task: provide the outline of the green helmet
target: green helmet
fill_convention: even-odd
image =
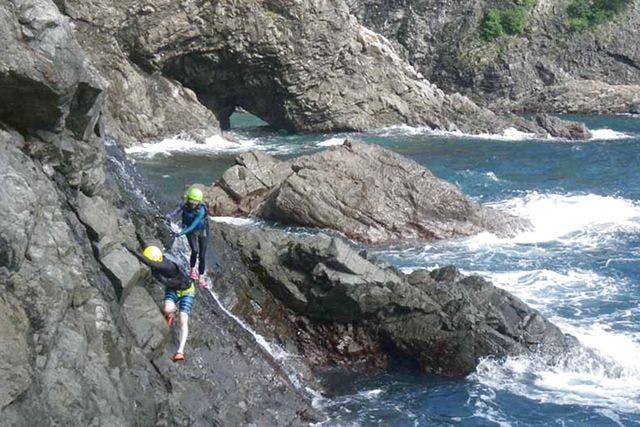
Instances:
[[[187,201],[191,201],[202,202],[204,198],[204,194],[203,194],[202,190],[201,190],[197,188],[192,188],[188,190],[187,195]]]

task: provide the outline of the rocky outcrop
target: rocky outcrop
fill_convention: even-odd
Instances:
[[[348,0],[349,8],[362,24],[387,37],[401,55],[429,80],[448,92],[460,92],[480,103],[502,111],[601,113],[605,114],[633,112],[637,106],[628,98],[636,98],[640,88],[640,49],[638,45],[640,22],[640,8],[637,3],[631,2],[627,11],[616,17],[613,21],[581,33],[571,31],[568,25],[567,7],[570,0],[554,1],[537,1],[526,15],[524,31],[519,35],[503,37],[489,43],[480,37],[482,17],[489,8],[505,9],[522,3],[510,1],[497,2],[480,0],[464,3],[437,0],[397,2],[360,0]]]
[[[527,227],[527,222],[504,213],[480,206],[465,196],[454,186],[436,177],[420,165],[389,150],[353,140],[346,140],[343,145],[330,148],[320,153],[280,162],[263,153],[250,153],[239,156],[236,165],[225,172],[222,177],[206,194],[213,215],[239,215],[256,216],[286,224],[334,229],[355,240],[374,243],[407,239],[444,239],[470,235],[485,231],[489,231],[498,235],[510,235]]]
[[[89,64],[87,58],[74,37],[72,28],[69,23],[58,11],[57,7],[51,2],[31,0],[8,1],[0,10],[0,43],[3,53],[0,59],[0,114],[0,121],[21,131],[34,130],[45,130],[52,131],[66,129],[72,132],[76,138],[83,139],[93,131],[102,103],[104,81]]]
[[[242,2],[224,1],[214,3],[193,1],[137,3],[131,0],[117,3],[97,1],[90,4],[77,0],[60,0],[63,10],[77,25],[81,42],[110,83],[103,131],[123,141],[148,138],[187,128],[198,140],[211,132],[211,120],[203,106],[212,110],[223,129],[229,127],[229,117],[238,106],[258,116],[275,127],[300,132],[315,132],[372,129],[400,123],[470,133],[499,133],[510,127],[521,128],[522,121],[498,116],[460,95],[448,95],[427,81],[396,53],[386,39],[358,24],[342,0],[302,2],[283,0]],[[526,127],[544,136],[546,131],[530,121]]]
[[[127,183],[124,164],[114,173],[105,153],[104,141],[94,136],[94,125],[104,106],[102,80],[75,39],[69,23],[51,1],[14,0],[0,4],[0,93],[3,102],[0,108],[0,303],[0,416],[4,425],[248,425],[304,425],[319,418],[307,399],[246,331],[230,319],[212,316],[213,301],[208,293],[200,295],[193,315],[186,363],[178,370],[168,359],[175,347],[175,332],[168,329],[158,308],[163,289],[149,279],[148,271],[123,248],[123,244],[136,245],[139,238],[149,238],[158,227],[149,223],[152,216],[129,210],[135,203],[124,204],[125,196],[140,201],[142,194],[127,193],[127,185],[137,188],[139,183]]]
[[[640,85],[614,85],[592,80],[574,80],[565,84],[549,86],[540,91],[529,94],[514,102],[508,100],[500,101],[499,109],[517,111],[551,111],[560,113],[589,114],[598,114],[602,115],[622,113],[640,114]]]
[[[216,253],[223,258],[230,250],[239,251],[244,269],[236,262],[233,274],[221,272],[215,281],[216,289],[223,293],[227,301],[266,334],[301,352],[310,362],[322,365],[341,363],[367,363],[382,366],[398,355],[418,361],[423,371],[448,375],[464,375],[473,371],[480,358],[525,354],[538,356],[550,362],[576,346],[576,340],[561,331],[517,298],[477,276],[464,277],[453,267],[432,270],[418,270],[408,275],[356,251],[341,240],[323,235],[303,237],[293,237],[276,230],[253,230],[249,232],[237,227],[218,224],[216,228]],[[284,309],[284,315],[266,307],[274,306],[273,297]],[[267,295],[260,293],[260,287],[268,289]]]
[[[158,139],[167,136],[182,135],[203,142],[206,137],[220,132],[216,117],[200,103],[194,93],[177,82],[149,69],[141,68],[135,61],[135,53],[125,50],[119,36],[130,23],[130,16],[145,12],[149,6],[141,6],[133,2],[78,2],[71,0],[61,0],[56,3],[74,24],[79,42],[83,47],[92,64],[98,69],[107,82],[105,105],[102,111],[102,118],[99,131],[102,136],[109,136],[124,145],[133,144],[141,141]]]
[[[574,123],[570,125],[556,117],[554,117],[544,114],[538,114],[535,118],[536,122],[542,127],[548,130],[550,134],[560,138],[568,139],[572,140],[577,139],[588,139],[584,136],[587,135],[589,139],[592,135],[591,134],[582,123]]]

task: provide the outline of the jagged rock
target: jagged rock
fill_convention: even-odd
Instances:
[[[0,44],[3,54],[0,60],[0,97],[3,101],[0,106],[0,121],[23,131],[34,129],[59,130],[66,127],[79,139],[86,139],[91,132],[98,118],[102,101],[104,82],[90,63],[74,37],[70,24],[59,12],[55,4],[50,1],[26,0],[13,0],[6,3],[0,14]]]
[[[489,231],[501,235],[508,235],[527,226],[527,222],[482,206],[469,200],[456,187],[437,178],[415,162],[386,149],[347,139],[343,145],[285,162],[276,162],[272,158],[256,155],[251,157],[254,161],[232,166],[213,187],[227,191],[227,197],[219,191],[208,194],[213,213],[219,215],[249,214],[288,224],[335,229],[352,239],[369,242],[379,242],[403,239],[443,239]],[[217,199],[217,195],[236,200],[236,206],[230,206],[226,200]]]
[[[109,215],[108,211],[110,207],[106,201],[99,196],[88,197],[81,193],[78,196],[78,214],[80,221],[88,227],[89,232],[92,236],[92,240],[99,241],[103,239],[114,230],[118,228],[118,224],[117,217],[113,215]]]
[[[30,388],[32,381],[32,370],[29,360],[29,349],[27,341],[29,322],[26,315],[20,306],[12,297],[8,299],[0,294],[0,302],[4,308],[0,313],[0,408],[5,407],[24,392]]]
[[[118,247],[108,253],[100,259],[100,261],[111,277],[114,283],[116,292],[119,297],[126,293],[130,288],[141,280],[145,275],[148,269],[140,264],[140,262],[123,247]]]
[[[259,307],[266,306],[268,298],[254,290],[259,283],[284,306],[280,315],[287,317],[289,310],[293,312],[291,336],[278,335],[282,341],[294,340],[302,354],[309,354],[309,363],[352,363],[363,360],[376,360],[375,365],[386,359],[379,353],[393,351],[417,360],[426,372],[450,375],[465,375],[472,371],[481,358],[489,356],[500,357],[523,354],[537,354],[549,362],[577,346],[575,338],[567,335],[517,298],[478,276],[463,276],[453,266],[432,271],[420,270],[408,276],[391,267],[372,263],[340,240],[322,235],[294,237],[277,230],[247,230],[239,227],[219,224],[216,228],[216,251],[223,254],[227,251],[239,251],[244,269],[234,264],[233,275],[226,274],[218,279],[218,283],[227,282],[220,292],[250,295]],[[248,318],[257,318],[256,323],[272,323],[278,315],[272,310],[265,314],[255,310]],[[268,335],[270,329],[264,325],[260,328]],[[316,342],[323,342],[325,346],[322,351]],[[239,275],[249,277],[239,282]],[[296,292],[299,298],[290,298]]]
[[[163,316],[161,314],[158,306],[148,293],[142,287],[134,287],[128,294],[122,305],[125,320],[129,328],[133,333],[139,347],[143,349],[151,359],[157,354],[162,352],[168,333]]]
[[[93,131],[92,121],[100,112],[94,85],[84,86],[87,60],[75,41],[68,20],[59,14],[55,5],[47,0],[15,0],[0,3],[0,96],[11,109],[0,107],[0,259],[0,300],[6,308],[0,316],[0,335],[3,373],[0,388],[0,417],[6,425],[179,425],[190,423],[198,425],[303,425],[321,420],[307,396],[303,395],[249,334],[231,319],[215,317],[211,301],[199,301],[193,313],[187,361],[178,371],[168,359],[175,348],[161,345],[157,327],[165,328],[155,303],[135,284],[140,265],[119,244],[136,241],[130,218],[140,227],[134,231],[148,237],[156,228],[153,209],[149,206],[129,215],[122,204],[138,208],[144,201],[139,182],[126,175],[126,164],[115,158],[106,169],[103,142],[89,136]],[[150,286],[157,300],[162,299],[162,287]],[[96,208],[104,209],[105,224],[101,224]],[[94,3],[82,3],[88,10],[98,5]],[[10,126],[17,126],[23,135],[18,135]],[[104,20],[120,18],[106,14]],[[56,2],[64,9],[66,1]]]
[[[296,2],[289,0],[241,3],[226,0],[215,4],[190,0],[182,3],[160,2],[140,6],[131,0],[115,4],[97,0],[89,6],[79,0],[63,0],[64,11],[75,20],[82,44],[110,82],[108,105],[103,122],[113,136],[132,143],[130,135],[147,138],[186,128],[193,129],[196,137],[210,122],[203,105],[213,111],[223,130],[229,127],[229,117],[238,106],[260,117],[275,127],[302,132],[314,132],[369,129],[401,123],[474,133],[499,133],[509,127],[519,127],[519,122],[499,117],[460,95],[449,96],[427,81],[399,56],[385,38],[358,24],[343,1],[328,3],[322,1]]]
[[[481,38],[481,22],[486,11],[497,4],[480,1],[461,3],[448,0],[411,0],[404,2],[381,2],[369,0],[347,0],[350,10],[362,24],[388,37],[401,55],[406,58],[429,80],[448,92],[460,92],[480,103],[502,111],[563,113],[608,114],[631,112],[634,100],[640,90],[640,48],[636,42],[640,37],[640,9],[630,1],[626,11],[610,22],[583,32],[572,31],[568,25],[567,2],[537,1],[525,15],[523,33],[488,42]],[[499,5],[504,8],[523,5],[515,1]]]
[[[24,157],[17,148],[25,142],[21,136],[0,129],[0,168],[3,172],[0,176],[0,199],[7,201],[0,204],[0,228],[2,232],[0,239],[0,268],[5,268],[14,271],[18,269],[23,261],[33,227],[37,197],[32,188],[37,181],[37,175],[32,171],[21,167]]]
[[[548,86],[538,92],[532,93],[515,102],[508,103],[502,108],[520,111],[547,111],[563,113],[586,114],[613,114],[628,113],[637,114],[640,103],[640,85],[614,85],[592,80],[576,80],[560,85]]]
[[[155,72],[147,67],[139,67],[135,62],[141,63],[135,53],[122,48],[127,45],[119,37],[131,23],[132,16],[141,12],[147,6],[141,6],[132,1],[114,2],[94,1],[90,3],[70,0],[62,0],[58,2],[63,10],[74,22],[78,39],[94,65],[108,82],[107,95],[100,128],[100,135],[114,137],[122,144],[129,145],[140,141],[184,134],[202,143],[208,136],[220,133],[215,116],[198,101],[194,93],[177,82]]]
[[[548,130],[550,134],[557,137],[575,140],[576,139],[589,139],[593,136],[584,125],[580,123],[572,123],[568,124],[557,118],[544,114],[540,114],[536,116],[536,122],[542,127]]]

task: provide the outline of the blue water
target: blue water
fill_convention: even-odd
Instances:
[[[640,425],[640,168],[640,117],[587,117],[573,116],[597,131],[598,139],[578,142],[450,135],[436,135],[423,129],[396,127],[365,134],[347,135],[390,148],[417,161],[444,179],[454,183],[475,200],[530,219],[535,230],[504,240],[488,234],[447,242],[406,243],[370,249],[404,270],[454,264],[466,273],[478,273],[521,298],[602,356],[604,363],[596,360],[567,360],[557,366],[546,366],[528,358],[483,361],[476,372],[463,380],[411,375],[401,373],[367,376],[325,375],[332,391],[318,402],[332,415],[326,425],[478,425],[544,425],[599,426]],[[283,158],[312,153],[339,142],[346,134],[290,135],[275,132],[250,115],[234,115],[229,139],[236,139],[236,144],[213,138],[207,145],[152,146],[131,154],[139,167],[157,189],[156,200],[167,205],[177,200],[187,184],[197,181],[207,184],[217,180],[238,154],[255,148]]]

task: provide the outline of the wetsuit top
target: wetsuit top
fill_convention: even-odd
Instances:
[[[206,225],[207,208],[203,203],[199,204],[195,209],[191,209],[186,203],[182,203],[173,211],[168,216],[175,216],[178,212],[182,211],[182,226],[185,227],[179,234],[184,235],[188,234],[194,231],[200,231],[205,229]]]
[[[133,254],[143,263],[149,267],[155,277],[165,284],[166,288],[182,290],[189,288],[192,285],[189,277],[178,265],[171,257],[165,254],[162,262],[157,262],[149,260],[141,254],[135,251],[129,251]]]

